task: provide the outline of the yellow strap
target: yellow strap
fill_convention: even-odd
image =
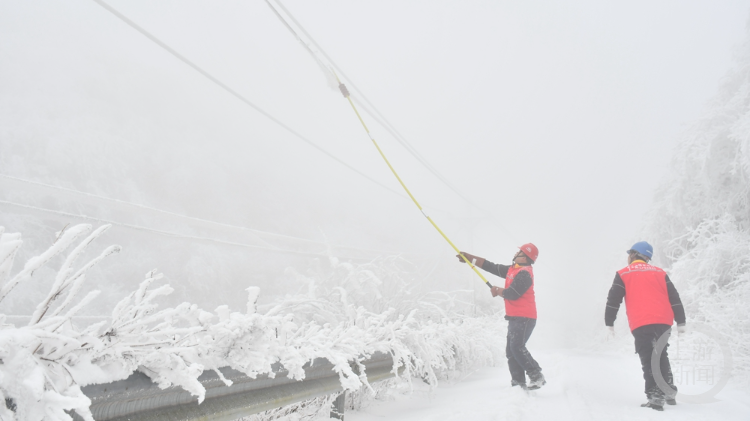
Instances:
[[[339,83],[339,87],[343,95],[349,102],[354,111],[374,145],[398,181],[411,199],[431,224],[450,245],[464,260],[485,283],[488,287],[492,288],[492,286],[488,280],[483,276],[472,262],[467,259],[453,243],[443,232],[431,218],[426,214],[421,206],[409,190],[386,157],[373,137],[353,102],[347,89],[334,72],[335,75]]]

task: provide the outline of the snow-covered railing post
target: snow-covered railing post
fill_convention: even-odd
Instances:
[[[330,415],[330,418],[341,420],[344,421],[344,415],[346,407],[346,401],[347,391],[345,390],[339,394],[333,402]]]

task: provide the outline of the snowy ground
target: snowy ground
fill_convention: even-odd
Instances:
[[[415,392],[410,395],[392,394],[392,400],[377,402],[360,411],[346,413],[346,421],[379,421],[384,420],[409,421],[470,420],[474,421],[493,420],[533,421],[538,420],[573,421],[588,420],[607,421],[644,420],[672,420],[687,421],[698,420],[747,421],[750,417],[750,394],[729,383],[716,397],[720,401],[708,404],[690,404],[680,403],[676,406],[667,406],[663,413],[638,406],[645,401],[640,366],[636,355],[605,354],[576,350],[535,352],[534,356],[543,364],[548,383],[543,389],[528,393],[509,386],[509,374],[504,366],[485,369],[455,383],[444,382],[431,394],[425,385],[415,383]]]

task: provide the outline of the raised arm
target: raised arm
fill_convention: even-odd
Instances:
[[[486,271],[497,276],[504,278],[506,278],[509,267],[508,265],[497,264],[487,260],[484,260],[483,264],[481,268]]]

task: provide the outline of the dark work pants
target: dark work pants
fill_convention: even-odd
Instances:
[[[526,347],[526,343],[530,337],[534,329],[536,323],[535,319],[520,317],[507,317],[508,323],[506,353],[510,373],[512,378],[513,384],[526,384],[526,373],[535,374],[541,371],[539,365],[531,355]]]
[[[663,324],[654,324],[642,326],[632,331],[635,341],[635,349],[639,356],[642,366],[643,375],[645,382],[645,392],[648,397],[673,397],[674,393],[666,393],[659,388],[654,377],[652,370],[651,361],[655,346],[660,337],[665,333],[669,338],[671,326]],[[673,377],[667,351],[668,343],[659,357],[660,372],[666,383],[676,390],[674,386]]]

